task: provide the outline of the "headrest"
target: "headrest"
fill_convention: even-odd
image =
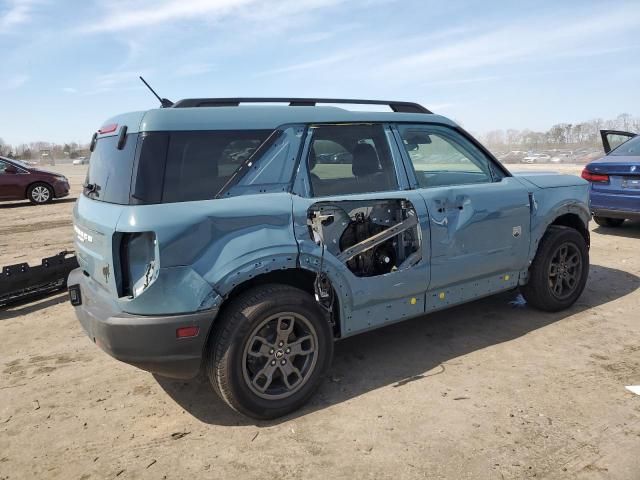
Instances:
[[[377,153],[374,147],[367,143],[358,143],[353,151],[352,170],[353,175],[357,177],[362,176],[369,175],[380,171],[380,166]]]

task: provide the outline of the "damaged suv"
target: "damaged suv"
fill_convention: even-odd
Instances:
[[[168,107],[114,117],[94,135],[91,160],[84,189],[74,208],[75,244],[80,267],[69,278],[71,304],[90,339],[115,358],[166,377],[191,378],[203,371],[219,396],[235,410],[256,418],[273,418],[295,410],[308,400],[330,366],[334,340],[518,287],[531,306],[550,312],[570,307],[583,291],[589,270],[588,183],[575,176],[547,174],[511,175],[483,146],[453,122],[414,103],[330,99],[251,99],[186,99]],[[352,111],[335,104],[384,104],[386,112]]]

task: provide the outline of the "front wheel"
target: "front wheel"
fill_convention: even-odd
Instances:
[[[625,219],[619,218],[602,217],[598,216],[594,216],[593,218],[596,223],[601,226],[606,227],[612,227],[612,228],[621,226],[624,223]]]
[[[576,301],[583,291],[587,281],[589,266],[589,253],[585,238],[577,231],[569,227],[551,226],[542,239],[533,262],[529,270],[529,281],[521,290],[524,297],[529,304],[541,310],[553,312],[568,308]]]
[[[333,352],[333,337],[329,322],[313,297],[304,291],[289,286],[273,284],[254,288],[235,298],[222,314],[213,336],[207,360],[207,374],[214,389],[227,404],[235,410],[248,416],[260,419],[276,418],[298,409],[311,397],[331,363]]]
[[[31,203],[38,205],[49,203],[54,197],[53,190],[50,186],[45,183],[35,183],[28,188],[27,195]]]

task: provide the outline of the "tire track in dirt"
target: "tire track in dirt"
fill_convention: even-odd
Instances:
[[[64,218],[65,219],[47,221],[35,222],[24,224],[12,225],[4,227],[0,227],[0,235],[4,234],[27,233],[29,232],[47,230],[52,228],[67,227],[71,227],[72,221],[68,218]]]

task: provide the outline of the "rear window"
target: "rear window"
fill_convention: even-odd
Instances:
[[[233,175],[271,134],[272,130],[243,130],[238,131],[152,132],[140,134],[129,134],[123,150],[117,150],[118,136],[99,138],[90,159],[89,169],[84,191],[85,195],[96,200],[120,204],[165,203],[214,199]]]
[[[98,139],[94,150],[91,155],[84,191],[85,195],[96,200],[119,204],[129,204],[130,186],[137,141],[137,134],[129,134],[122,150],[117,149],[118,136],[111,136]]]
[[[614,156],[640,156],[640,135],[635,137],[634,137],[622,144],[618,147],[611,151],[609,155]]]

